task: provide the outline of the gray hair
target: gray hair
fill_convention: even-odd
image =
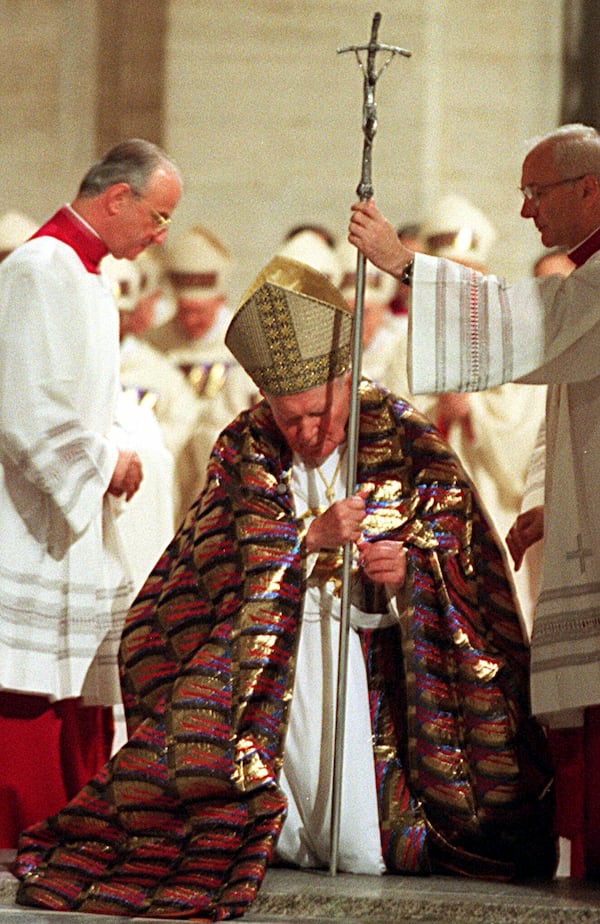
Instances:
[[[600,135],[596,129],[590,126],[579,123],[565,124],[537,139],[528,147],[530,151],[542,144],[551,143],[553,148],[553,160],[559,174],[563,177],[591,174],[600,177]]]
[[[79,197],[88,198],[98,195],[114,184],[122,182],[127,183],[136,197],[143,194],[151,177],[158,168],[162,167],[180,177],[179,168],[157,145],[142,139],[129,139],[118,144],[108,151],[103,158],[91,166],[81,182],[78,193]]]

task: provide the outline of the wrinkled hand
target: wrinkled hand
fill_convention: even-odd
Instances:
[[[340,547],[349,542],[358,542],[362,534],[362,526],[366,513],[366,500],[372,489],[371,485],[365,485],[351,497],[335,502],[326,511],[314,519],[307,532],[306,539],[307,550],[311,552]]]
[[[413,258],[414,254],[402,245],[393,226],[375,206],[374,200],[360,201],[351,206],[351,216],[349,227],[348,240],[362,252],[374,265],[400,279],[403,270],[407,263]]]
[[[402,543],[391,540],[370,541],[362,541],[358,543],[359,555],[359,565],[366,577],[375,583],[385,584],[394,594],[404,585],[406,577],[406,552]]]
[[[524,554],[530,546],[543,538],[544,528],[544,506],[539,505],[519,515],[506,537],[507,544],[515,565],[515,570],[518,571],[522,562]]]
[[[136,452],[131,450],[119,450],[119,455],[117,461],[111,480],[107,489],[108,493],[117,497],[121,497],[125,494],[125,498],[128,502],[137,491],[141,483],[143,477],[142,464],[140,459]]]
[[[434,412],[434,423],[446,439],[451,429],[455,425],[461,428],[467,442],[474,443],[475,437],[471,416],[471,408],[469,395],[465,393],[444,393],[439,396]]]

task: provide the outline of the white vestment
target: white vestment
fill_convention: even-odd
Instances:
[[[169,480],[173,504],[173,522],[177,527],[182,505],[180,494],[178,472],[190,453],[190,445],[195,437],[201,403],[178,368],[160,351],[139,337],[127,334],[120,342],[120,381],[126,393],[137,398],[138,402],[151,410],[159,424],[165,447],[173,456],[173,473]]]
[[[525,513],[533,508],[544,504],[546,437],[545,416],[539,427],[534,447],[529,460],[526,477],[519,513]],[[526,620],[526,628],[530,639],[533,628],[533,616],[541,584],[544,542],[543,537],[527,549],[524,555],[522,566],[528,569],[530,592],[533,599],[534,607],[531,614],[531,619]]]
[[[364,346],[362,353],[362,374],[386,388],[395,395],[412,402],[412,398],[408,386],[406,363],[407,320],[405,316],[395,315],[389,310],[370,342]]]
[[[120,377],[121,383],[126,392],[132,390],[136,391],[140,403],[149,407],[155,415],[161,430],[165,446],[172,454],[175,459],[195,430],[198,411],[198,400],[182,374],[165,355],[139,337],[128,335],[122,339],[120,347]]]
[[[88,703],[109,704],[120,701],[116,655],[124,618],[131,601],[132,584],[124,568],[114,519],[106,492],[117,461],[117,445],[109,438],[119,388],[118,313],[107,281],[86,270],[73,248],[52,237],[39,237],[20,247],[0,267],[0,471],[3,481],[0,508],[0,688],[61,699],[83,695]]]
[[[510,381],[549,385],[547,409],[544,560],[541,591],[536,611],[532,642],[532,701],[534,713],[554,724],[573,725],[583,707],[600,703],[600,495],[597,488],[600,463],[600,255],[596,254],[568,277],[533,278],[510,284],[493,276],[485,276],[451,262],[420,255],[415,257],[409,335],[409,378],[413,392],[478,391]]]
[[[334,592],[333,580],[324,584],[310,575],[318,557],[314,553],[308,560],[308,584],[304,604],[293,694],[280,783],[288,799],[288,814],[277,845],[278,855],[287,862],[304,867],[326,867],[330,861],[331,809],[340,622],[340,599]],[[385,871],[381,848],[366,668],[356,625],[372,628],[390,624],[397,616],[392,602],[389,614],[364,614],[352,605],[348,657],[348,673],[338,860],[339,871],[377,875]],[[329,506],[324,485],[317,471],[295,456],[291,485],[298,517],[308,510]],[[333,478],[339,459],[339,448],[319,467],[328,482]],[[342,464],[333,485],[337,501],[344,497],[346,477]]]
[[[135,450],[142,462],[143,478],[138,490],[128,502],[124,498],[112,499],[118,510],[117,525],[125,556],[131,571],[135,596],[138,592],[174,534],[174,462],[172,453],[166,448],[158,421],[148,406],[137,403],[133,392],[122,391],[117,407],[116,426],[113,431],[115,440],[121,448]]]

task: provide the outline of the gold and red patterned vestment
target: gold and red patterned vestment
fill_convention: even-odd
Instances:
[[[304,524],[293,511],[289,489],[291,457],[265,402],[239,416],[215,443],[205,489],[144,586],[130,612],[121,644],[121,672],[131,740],[61,813],[22,834],[17,863],[20,903],[88,912],[220,920],[241,915],[254,898],[273,854],[285,816],[285,798],[279,787],[304,592]],[[409,569],[399,625],[362,633],[368,673],[383,856],[389,871],[411,873],[449,872],[500,878],[552,875],[555,858],[548,804],[542,796],[548,784],[544,745],[529,711],[529,659],[501,554],[462,468],[432,426],[410,406],[367,381],[361,387],[358,481],[372,485],[365,530],[367,538],[399,538],[406,546]],[[378,612],[378,588],[364,581],[362,609]]]

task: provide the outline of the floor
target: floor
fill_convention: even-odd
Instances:
[[[374,877],[271,869],[268,874],[254,906],[243,920],[249,924],[271,924],[276,921],[291,924],[331,924],[337,920],[348,924],[412,924],[552,924],[600,924],[600,885],[577,883],[562,877],[551,883],[520,885],[494,883],[447,877],[416,878],[394,876]],[[157,919],[119,917],[38,911],[17,906],[14,901],[16,882],[9,872],[12,854],[0,851],[0,922],[10,924],[104,924],[108,921],[134,924]]]

